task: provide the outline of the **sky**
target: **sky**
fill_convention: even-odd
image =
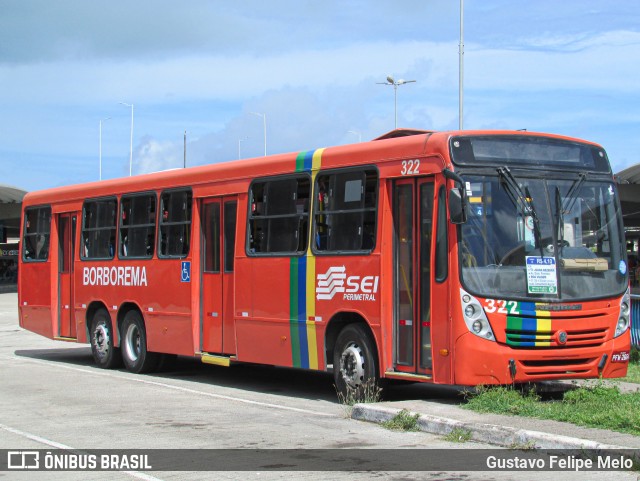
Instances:
[[[398,127],[451,131],[459,127],[459,76],[460,0],[187,0],[108,0],[0,0],[0,182],[29,191],[98,180],[102,155],[102,180],[130,175],[131,113],[133,109],[132,174],[183,167],[186,130],[187,167],[263,155],[265,122],[267,153],[293,152],[369,140],[394,129],[394,88],[378,84],[388,77],[416,81],[397,87]],[[606,148],[615,173],[639,162],[640,138],[640,2],[625,0],[464,0],[464,129],[523,129],[561,134],[598,142]]]

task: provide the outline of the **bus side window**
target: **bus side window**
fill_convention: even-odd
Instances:
[[[371,168],[363,169],[346,169],[317,175],[316,183],[316,190],[317,194],[314,207],[314,251],[321,253],[369,252],[375,248],[376,232],[378,178],[377,171]]]
[[[250,212],[248,218],[247,251],[248,255],[298,255],[306,251],[308,242],[310,182],[307,174],[295,176],[289,176],[259,180],[252,183],[249,193],[250,199]]]
[[[161,196],[161,207],[162,217],[160,221],[160,228],[159,257],[170,258],[182,258],[188,255],[190,247],[190,234],[192,214],[192,194],[190,190],[173,190],[163,192]]]
[[[115,253],[116,233],[116,221],[117,199],[113,198],[106,199],[97,199],[85,201],[83,208],[82,223],[82,240],[83,250],[81,258],[86,259],[112,259]]]
[[[153,250],[155,234],[156,218],[156,197],[154,193],[147,193],[143,194],[135,194],[123,196],[121,200],[120,231],[120,249],[119,253],[121,257],[142,258],[149,258],[153,257]]]
[[[25,209],[25,222],[23,242],[23,260],[28,261],[42,261],[48,259],[48,255],[50,234],[51,208],[45,207],[29,208]]]

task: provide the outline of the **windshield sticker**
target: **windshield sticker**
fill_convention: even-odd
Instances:
[[[621,275],[625,275],[627,271],[627,266],[625,261],[623,260],[621,260],[619,264],[619,271]]]
[[[549,257],[526,256],[526,263],[528,293],[533,294],[557,294],[557,277],[556,262],[555,258]]]

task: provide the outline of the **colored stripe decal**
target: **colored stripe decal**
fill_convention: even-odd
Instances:
[[[300,367],[305,368],[309,368],[309,348],[307,340],[307,334],[306,323],[307,319],[306,310],[306,257],[300,257],[298,260],[298,290],[297,294],[298,298],[298,315],[297,319],[300,354]]]
[[[311,318],[315,319],[315,281],[316,277],[315,270],[315,258],[309,251],[307,254],[307,267],[306,290],[306,295],[307,317],[306,324],[309,358],[309,368],[314,369],[318,369],[318,359],[316,331],[315,320],[310,320]]]
[[[292,257],[290,263],[290,330],[293,367],[298,367],[314,369],[318,369],[318,350],[315,319],[315,283],[316,279],[315,258],[309,250],[304,257]],[[313,189],[316,175],[321,166],[321,160],[323,149],[301,152],[296,157],[295,168],[296,172],[306,172],[311,173],[311,184]],[[315,195],[311,192],[312,201]]]
[[[546,347],[551,345],[552,319],[548,317],[550,312],[539,308],[544,304],[538,304],[531,302],[519,302],[515,309],[518,314],[532,317],[519,317],[507,315],[507,331],[517,331],[507,334],[507,344],[520,347]],[[539,318],[543,313],[545,314],[545,318]]]
[[[292,363],[293,367],[300,367],[300,351],[298,329],[298,297],[297,293],[298,289],[298,257],[292,257],[290,261],[290,333],[292,356]]]
[[[316,260],[310,250],[307,253],[307,281],[306,285],[307,289],[307,334],[309,349],[309,368],[314,369],[319,369],[318,356],[318,346],[316,332],[316,312],[315,307],[316,299],[315,295],[316,275]],[[312,186],[315,186],[315,182],[316,176],[321,167],[322,159],[324,148],[315,150],[311,158],[311,164]],[[313,199],[316,192],[312,192]]]

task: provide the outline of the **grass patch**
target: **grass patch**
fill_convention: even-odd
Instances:
[[[628,367],[627,376],[619,380],[627,382],[636,383],[640,384],[640,364],[636,363],[630,362]]]
[[[606,429],[640,436],[640,392],[623,393],[615,386],[609,387],[599,383],[593,386],[580,388],[565,392],[561,399],[545,400],[532,390],[523,392],[510,387],[479,388],[476,394],[468,395],[467,402],[463,407],[479,412],[515,415],[568,422],[582,426]]]
[[[419,417],[419,414],[412,415],[408,410],[402,409],[401,411],[388,421],[382,423],[382,426],[388,429],[398,431],[419,431],[418,421]]]
[[[451,442],[464,443],[470,440],[472,435],[471,431],[460,428],[454,428],[451,432],[443,437],[444,440]]]

